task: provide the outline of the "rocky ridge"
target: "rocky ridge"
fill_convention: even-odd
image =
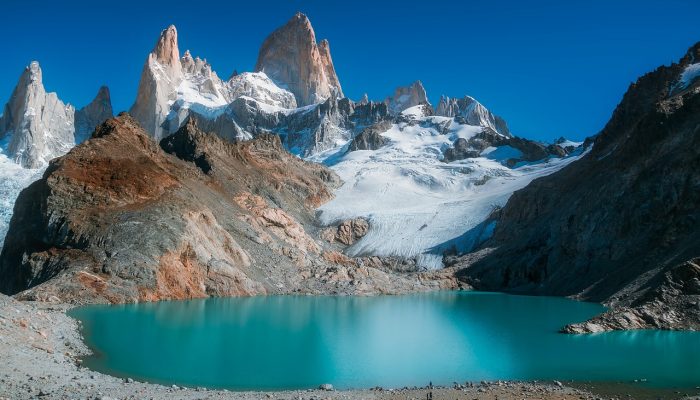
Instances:
[[[331,190],[339,184],[337,177],[325,167],[300,160],[284,150],[277,136],[262,135],[253,140],[235,144],[200,131],[193,119],[158,145],[125,113],[97,128],[92,138],[51,163],[44,176],[21,193],[0,260],[0,290],[21,299],[69,302],[106,302],[113,303],[215,296],[230,296],[277,293],[395,293],[455,286],[456,282],[449,274],[394,274],[391,260],[348,258],[319,238],[312,210],[332,197]]]
[[[577,162],[549,176],[535,180],[527,187],[515,193],[499,213],[493,237],[484,245],[491,252],[476,263],[464,262],[460,278],[480,289],[576,297],[580,299],[603,302],[612,308],[608,312],[588,322],[567,327],[566,332],[589,332],[614,329],[698,329],[700,325],[697,261],[700,247],[700,233],[696,221],[700,220],[700,137],[698,131],[700,124],[700,80],[683,81],[684,73],[700,55],[700,44],[695,44],[678,63],[660,67],[640,78],[631,85],[606,126],[593,140],[593,149]]]

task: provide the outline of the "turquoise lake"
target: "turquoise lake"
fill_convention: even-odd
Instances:
[[[74,309],[69,314],[83,322],[83,336],[95,355],[85,358],[84,365],[98,371],[149,382],[241,390],[314,388],[323,383],[331,383],[337,388],[397,387],[483,380],[563,380],[628,382],[645,379],[647,385],[658,387],[695,387],[700,385],[700,333],[651,331],[617,332],[589,335],[564,335],[556,332],[565,324],[584,320],[602,311],[603,306],[559,298],[518,296],[475,292],[439,292],[404,296],[344,297],[281,296],[195,300],[112,306],[91,306]]]

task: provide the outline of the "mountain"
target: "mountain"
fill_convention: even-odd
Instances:
[[[531,294],[566,296],[605,303],[611,308],[608,312],[585,323],[570,325],[566,332],[590,332],[615,329],[700,329],[700,193],[700,82],[698,78],[700,43],[692,47],[678,63],[661,67],[643,76],[630,86],[605,127],[592,141],[592,150],[578,161],[554,174],[538,179],[515,193],[496,217],[493,235],[482,247],[483,258],[475,262],[466,257],[458,262],[461,279],[479,289],[508,291]]]
[[[15,88],[0,118],[0,246],[8,229],[15,200],[22,189],[40,177],[50,160],[64,154],[77,143],[81,142],[92,133],[95,126],[112,116],[112,110],[109,91],[106,87],[101,87],[93,102],[77,111],[69,104],[63,103],[55,93],[46,92],[43,83],[43,74],[39,62],[33,61],[23,71]]]
[[[393,96],[387,97],[384,102],[387,106],[390,113],[396,115],[409,108],[420,105],[426,105],[430,106],[427,96],[426,91],[423,86],[421,81],[414,81],[410,86],[396,88]]]
[[[501,134],[507,136],[511,135],[506,123],[502,118],[493,114],[480,103],[469,95],[459,99],[452,99],[446,96],[441,96],[440,101],[435,111],[436,115],[451,117],[459,117],[463,118],[465,122],[471,125],[483,126],[488,127]]]
[[[112,111],[108,88],[101,87],[96,97],[89,105],[76,112],[74,107],[61,101],[55,93],[46,91],[43,85],[43,75],[39,62],[33,61],[24,70],[0,118],[0,139],[3,153],[25,168],[38,168],[46,165],[51,159],[64,154],[78,142],[91,133],[95,126],[112,116]]]
[[[0,123],[0,137],[7,145],[2,150],[19,164],[26,168],[37,168],[47,163],[50,159],[66,153],[75,143],[74,108],[62,102],[55,93],[47,93],[42,83],[42,71],[38,62],[34,61],[22,73],[9,101],[5,106]]]
[[[96,127],[113,116],[110,93],[108,87],[102,86],[98,91],[96,96],[91,103],[82,108],[75,113],[75,143],[81,143],[89,138]]]
[[[315,208],[332,198],[332,190],[340,183],[335,173],[320,165],[303,161],[285,151],[276,135],[265,135],[240,143],[232,143],[199,129],[194,120],[188,120],[175,134],[157,143],[130,116],[123,114],[98,126],[92,138],[53,162],[42,178],[20,193],[6,243],[0,256],[0,291],[25,299],[54,300],[77,303],[114,303],[200,297],[285,293],[396,293],[442,287],[454,287],[454,279],[437,274],[396,273],[393,260],[351,259],[338,252],[350,238],[341,226],[329,228],[332,242],[338,236],[339,244],[320,239],[314,216]]]
[[[277,29],[265,39],[260,49],[255,71],[264,73],[281,86],[293,93],[299,106],[303,106],[323,102],[331,97],[343,98],[343,92],[333,64],[328,41],[324,40],[317,44],[314,30],[308,18],[303,13],[297,13],[283,26]]]
[[[318,218],[322,225],[336,224],[340,221],[361,218],[369,222],[368,233],[345,250],[346,255],[357,257],[373,255],[411,260],[421,269],[435,270],[443,268],[444,253],[469,251],[489,237],[493,227],[489,217],[495,209],[504,205],[514,191],[524,187],[532,180],[559,170],[579,158],[584,150],[580,147],[569,153],[556,146],[562,153],[550,154],[544,145],[529,140],[501,135],[487,126],[469,125],[462,119],[431,115],[430,105],[421,104],[405,109],[395,116],[389,116],[361,130],[348,145],[324,154],[324,161],[345,182],[335,193],[335,198],[319,208]]]
[[[145,62],[130,117],[123,115],[100,126],[91,139],[53,161],[41,180],[25,190],[17,202],[0,262],[1,290],[31,299],[51,294],[68,301],[117,302],[212,295],[303,292],[318,293],[391,293],[435,287],[456,287],[451,268],[444,269],[445,254],[467,253],[492,235],[494,210],[504,205],[512,193],[537,178],[559,170],[581,157],[587,149],[570,143],[544,144],[511,135],[504,121],[469,96],[454,101],[443,97],[436,116],[421,81],[398,89],[382,103],[363,97],[358,103],[343,97],[326,42],[317,43],[309,19],[298,13],[284,26],[272,33],[261,46],[256,72],[235,73],[223,81],[205,59],[180,52],[177,29],[172,25],[161,32]],[[87,128],[112,114],[106,87],[91,104],[74,113],[81,141]],[[223,276],[212,270],[212,254],[223,263]],[[220,247],[236,251],[219,255]],[[173,280],[185,283],[171,288]]]

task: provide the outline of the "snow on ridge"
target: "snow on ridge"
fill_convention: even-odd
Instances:
[[[700,76],[700,63],[695,63],[687,66],[680,76],[680,81],[681,89],[687,88],[694,80]]]
[[[441,134],[431,122],[436,122],[433,117],[424,117],[419,124],[396,123],[382,135],[391,140],[389,144],[377,150],[356,151],[345,154],[327,152],[327,162],[345,183],[335,193],[335,198],[318,209],[321,224],[330,225],[346,219],[364,217],[370,221],[370,229],[367,235],[346,250],[349,256],[377,255],[416,258],[420,267],[428,269],[442,268],[442,254],[454,246],[459,250],[469,250],[489,236],[494,227],[484,223],[495,208],[503,206],[513,192],[525,186],[535,178],[553,173],[579,158],[581,154],[560,159],[550,159],[537,163],[531,163],[511,170],[498,160],[513,154],[498,154],[509,149],[491,149],[482,157],[446,163],[442,161],[444,151],[459,137],[467,139],[481,132],[482,127],[456,124],[453,120],[446,134]]]

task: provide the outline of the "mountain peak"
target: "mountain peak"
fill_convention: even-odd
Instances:
[[[38,61],[32,61],[25,69],[24,75],[28,78],[28,82],[42,83],[42,71],[40,65]]]
[[[255,71],[265,73],[274,81],[290,90],[295,96],[297,103],[301,106],[321,102],[335,95],[343,97],[342,90],[332,62],[329,44],[326,39],[317,44],[314,30],[308,18],[302,13],[297,13],[284,25],[276,30],[266,38],[261,47],[256,65]]]
[[[389,109],[392,114],[398,114],[404,110],[421,104],[431,106],[430,102],[428,100],[426,91],[420,80],[416,80],[408,86],[404,86],[396,88],[393,96],[388,97],[385,101]]]
[[[157,61],[163,65],[174,66],[179,65],[180,59],[178,45],[177,28],[173,25],[171,25],[162,31],[152,53]]]

